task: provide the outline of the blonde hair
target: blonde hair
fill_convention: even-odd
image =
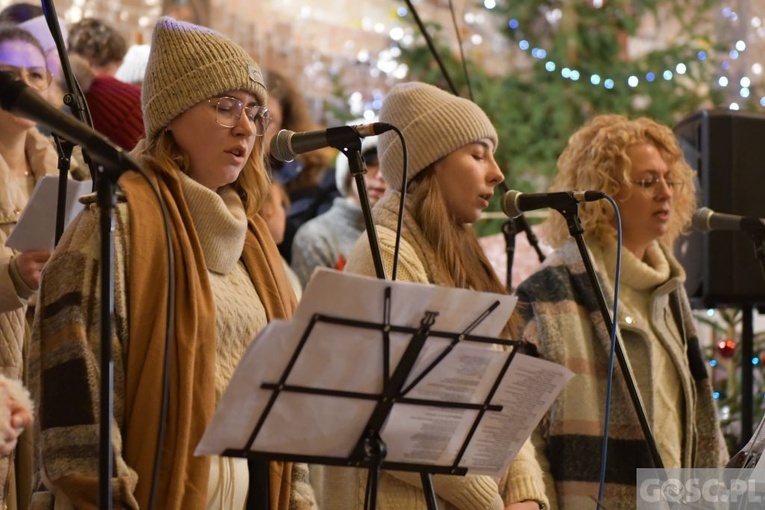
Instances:
[[[631,162],[627,154],[628,147],[640,144],[649,144],[654,146],[668,166],[671,180],[682,183],[682,188],[674,190],[672,201],[672,213],[667,234],[661,240],[669,246],[687,229],[696,206],[695,190],[693,179],[695,173],[685,161],[676,137],[670,129],[646,117],[630,120],[620,115],[598,115],[569,138],[567,145],[557,161],[558,172],[550,188],[551,191],[586,190],[598,190],[615,197],[621,190],[631,194],[635,188],[630,180]],[[587,238],[600,243],[616,237],[615,215],[611,205],[605,200],[579,205],[579,216]],[[552,247],[557,247],[570,236],[564,217],[552,212],[543,227],[544,235]]]
[[[236,180],[231,185],[237,192],[241,198],[248,217],[255,216],[267,199],[270,187],[270,181],[265,166],[263,152],[262,138],[257,138],[250,156]],[[141,140],[136,148],[136,154],[141,160],[144,166],[160,174],[170,175],[177,170],[188,174],[189,162],[188,155],[184,153],[167,130],[161,129],[148,141]]]
[[[412,212],[426,239],[435,252],[443,273],[450,277],[449,285],[454,287],[503,294],[508,294],[505,286],[501,283],[478,241],[478,237],[470,225],[458,222],[448,210],[434,172],[434,165],[430,164],[408,184],[407,196]],[[509,337],[510,330],[506,327],[504,331],[506,337]]]

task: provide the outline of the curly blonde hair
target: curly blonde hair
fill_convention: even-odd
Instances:
[[[558,172],[550,188],[551,191],[583,190],[598,190],[614,196],[621,192],[633,193],[634,187],[630,180],[631,162],[627,154],[628,147],[640,144],[650,144],[656,147],[669,169],[670,179],[683,185],[675,190],[672,199],[672,213],[667,234],[660,240],[670,246],[678,236],[687,230],[696,207],[695,187],[693,181],[695,173],[686,162],[676,137],[670,129],[646,117],[630,120],[623,116],[608,114],[595,117],[572,135],[557,162]],[[616,237],[615,215],[611,205],[606,200],[579,205],[579,216],[587,238],[599,243]],[[564,217],[552,212],[543,228],[543,234],[552,247],[557,247],[570,236]]]

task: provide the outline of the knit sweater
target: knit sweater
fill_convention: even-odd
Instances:
[[[304,287],[317,267],[328,267],[342,270],[349,253],[354,244],[364,230],[364,220],[361,208],[343,196],[335,199],[331,207],[328,211],[305,223],[298,230],[293,240],[291,265]]]
[[[525,500],[536,500],[543,506],[547,505],[542,476],[532,445],[527,441],[500,481],[488,476],[468,475],[463,477],[437,475],[432,478],[439,508],[446,510],[471,510],[502,509],[508,504]],[[432,247],[425,242],[422,231],[413,216],[406,210],[401,246],[397,281],[440,284],[446,281],[446,277],[438,268],[436,255]],[[337,510],[357,510],[363,508],[366,472],[348,468],[327,468],[324,479],[322,507]],[[423,510],[427,509],[418,474],[383,470],[380,477],[377,506],[382,510]],[[373,213],[383,261],[387,274],[391,274],[395,242],[395,229],[400,193],[389,189],[376,206]],[[371,276],[375,274],[367,237],[362,235],[353,247],[345,271]]]
[[[571,369],[576,374],[561,393],[533,436],[540,458],[553,508],[567,510],[593,507],[598,488],[608,358],[610,339],[574,239],[566,242],[548,258],[542,268],[518,287],[519,302],[516,308],[521,324],[523,339],[536,344],[542,356]],[[619,305],[618,328],[655,436],[667,436],[658,440],[659,452],[674,464],[678,462],[684,467],[719,467],[727,461],[727,454],[717,418],[711,387],[699,346],[688,301],[682,285],[684,278],[683,270],[665,247],[655,242],[647,251],[650,266],[629,254],[624,254],[623,294]],[[608,466],[603,506],[611,510],[635,508],[636,467],[650,467],[650,456],[620,369],[616,366],[611,400]],[[607,303],[612,303],[615,248],[612,244],[593,249],[591,254]],[[681,337],[671,301],[677,303],[685,334]],[[670,391],[663,395],[661,386]]]
[[[22,280],[16,267],[13,250],[5,246],[6,240],[15,227],[19,217],[26,205],[36,182],[46,174],[55,173],[56,169],[57,155],[50,140],[34,129],[27,130],[24,150],[27,162],[31,170],[30,175],[15,177],[4,158],[0,155],[0,226],[0,375],[25,381],[24,359],[26,355],[25,338],[27,334],[27,312],[28,300],[34,292]],[[31,453],[18,448],[12,455],[0,458],[0,508],[16,509],[18,504],[24,506],[30,495],[31,480],[28,475],[15,470],[14,463],[19,464],[22,460],[27,464],[31,463]],[[14,493],[18,495],[18,501],[11,497]],[[11,498],[5,493],[10,488]]]
[[[40,475],[47,491],[37,493],[34,508],[51,508],[53,495],[58,509],[72,504],[60,481],[74,472],[81,476],[97,470],[96,426],[97,404],[89,397],[98,382],[87,375],[95,363],[97,328],[92,328],[84,343],[67,335],[67,328],[74,328],[73,333],[98,320],[98,262],[99,258],[98,211],[93,205],[77,218],[62,240],[46,271],[55,271],[57,275],[78,275],[77,283],[68,278],[51,283],[41,294],[42,309],[34,332],[31,370],[36,376],[33,391],[40,401],[41,455]],[[194,234],[202,250],[215,310],[215,358],[214,393],[216,400],[225,389],[242,354],[255,335],[266,323],[266,312],[251,277],[242,261],[248,224],[242,203],[235,191],[225,188],[216,194],[182,174],[178,174]],[[127,293],[131,232],[129,203],[121,202],[115,213],[114,277],[115,301],[114,384],[115,445],[115,499],[121,507],[136,507],[132,493],[137,481],[137,474],[124,459],[121,442],[125,436],[125,387],[127,378],[125,362],[130,344]],[[207,495],[209,508],[242,508],[248,488],[248,471],[245,459],[212,458]],[[301,486],[295,488],[291,504],[297,508],[313,508],[312,495]],[[57,399],[68,402],[81,413],[89,409],[91,424],[65,424],[66,420],[82,420],[82,416],[55,405]],[[68,347],[64,349],[56,342],[42,341],[40,330],[56,332],[46,338],[69,337]],[[79,292],[82,306],[71,306],[64,296]],[[57,395],[53,390],[58,386],[72,392]],[[297,467],[292,474],[293,479],[302,476]],[[69,318],[62,322],[62,309]]]
[[[218,401],[227,386],[240,359],[252,339],[267,323],[265,310],[250,278],[238,255],[242,252],[247,226],[247,220],[241,200],[233,189],[227,187],[219,194],[203,186],[184,174],[180,174],[182,186],[204,255],[208,270],[215,307],[216,338],[216,361],[215,394]],[[211,461],[210,479],[208,486],[208,506],[215,508],[242,508],[245,502],[249,483],[247,463],[245,459],[213,457]]]

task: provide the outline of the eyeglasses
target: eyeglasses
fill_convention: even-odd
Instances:
[[[248,120],[254,128],[255,135],[259,136],[263,135],[270,120],[270,113],[266,107],[258,106],[251,106],[245,107],[243,103],[238,98],[226,96],[208,99],[207,101],[215,106],[216,110],[216,121],[221,127],[231,128],[235,127],[244,112]]]
[[[52,76],[46,68],[42,67],[20,67],[4,64],[0,64],[0,71],[8,72],[17,80],[21,80],[34,89],[41,92],[46,91],[50,86],[52,82]]]
[[[637,185],[644,190],[650,193],[654,196],[658,195],[662,187],[661,183],[664,182],[669,189],[673,192],[677,192],[683,189],[684,183],[680,181],[675,181],[668,179],[662,179],[657,176],[651,176],[653,177],[629,181]]]

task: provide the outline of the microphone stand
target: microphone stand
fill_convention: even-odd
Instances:
[[[521,214],[513,219],[515,223],[515,227],[517,231],[522,231],[525,233],[529,243],[535,251],[540,263],[545,261],[546,258],[539,245],[538,238],[531,228],[523,214]]]
[[[509,218],[503,222],[502,231],[505,240],[506,262],[506,287],[509,293],[513,291],[512,280],[512,269],[514,260],[515,246],[515,238],[518,233],[517,224],[513,219]]]
[[[369,243],[377,278],[384,280],[386,279],[385,271],[381,256],[378,240],[372,214],[364,177],[366,170],[361,154],[361,139],[357,136],[356,143],[341,150],[348,156],[350,172],[354,178],[357,188],[361,205]]]
[[[754,381],[752,360],[754,356],[753,308],[750,303],[742,307],[742,382],[741,393],[742,397],[741,428],[741,444],[745,446],[752,434],[753,429],[754,401]],[[765,225],[759,220],[752,220],[745,218],[740,225],[742,230],[748,234],[753,244],[755,254],[760,264],[761,271],[765,277]]]
[[[113,277],[113,214],[116,203],[115,187],[117,181],[125,168],[119,168],[127,159],[115,159],[113,166],[107,167],[100,165],[95,169],[85,150],[82,152],[89,167],[97,195],[97,203],[100,210],[99,226],[101,243],[100,257],[101,295],[100,317],[101,337],[100,367],[101,383],[100,389],[99,442],[99,508],[108,510],[112,509],[112,480],[113,453],[111,437],[111,424],[114,403],[113,390],[112,319],[114,314]],[[68,90],[64,97],[64,101],[77,119],[92,127],[84,96],[73,74],[67,55],[53,0],[42,0],[43,13],[56,44]],[[58,242],[63,229],[67,182],[71,152],[74,146],[65,148],[57,138],[56,146],[59,151],[59,182],[56,227],[56,242]]]
[[[354,178],[357,186],[371,252],[377,278],[386,279],[385,271],[382,261],[378,240],[369,202],[367,190],[363,176],[366,170],[361,154],[361,138],[356,130],[349,126],[342,126],[326,132],[328,145],[339,150],[345,154],[348,159],[350,172]]]
[[[328,145],[339,150],[345,154],[349,162],[349,169],[356,182],[372,256],[377,278],[385,280],[386,278],[375,227],[372,217],[366,186],[363,176],[366,170],[361,154],[361,137],[351,126],[342,126],[326,132]],[[253,459],[248,462],[250,469],[250,476],[253,481],[252,485],[257,486],[257,494],[247,498],[247,510],[266,510],[270,509],[269,464],[268,460]],[[384,443],[377,453],[382,456],[380,463],[385,455],[385,448]],[[376,494],[377,479],[373,479],[372,484]]]
[[[92,123],[87,112],[84,97],[74,76],[67,55],[66,48],[58,21],[56,10],[52,0],[42,0],[43,13],[48,27],[56,45],[62,68],[62,73],[66,81],[68,90],[62,100],[70,109],[77,119],[92,127]],[[56,222],[54,244],[58,244],[64,229],[67,189],[71,158],[75,144],[63,139],[57,133],[51,133],[59,156],[58,160],[59,180],[57,202]],[[87,154],[83,153],[91,171],[91,177],[95,179],[92,166]]]
[[[70,166],[71,157],[74,145],[70,142],[61,138],[58,134],[52,132],[52,135],[58,155],[58,164],[59,178],[57,198],[57,205],[55,229],[54,246],[58,244],[65,227],[65,211],[67,196],[68,177]]]
[[[565,218],[570,234],[575,240],[597,301],[607,331],[610,337],[613,328],[613,322],[601,287],[582,235],[584,231],[578,216],[578,203],[572,198],[571,204],[557,209]],[[664,466],[648,421],[640,395],[636,386],[634,375],[626,359],[622,340],[616,332],[615,352],[620,368],[624,376],[626,386],[650,453],[654,469],[663,470]]]
[[[525,233],[529,243],[537,254],[540,263],[544,261],[546,257],[540,248],[538,239],[530,227],[523,214],[510,218],[503,223],[502,230],[506,246],[506,287],[510,293],[513,291],[512,280],[512,269],[514,260],[515,248],[515,237],[522,231]]]

